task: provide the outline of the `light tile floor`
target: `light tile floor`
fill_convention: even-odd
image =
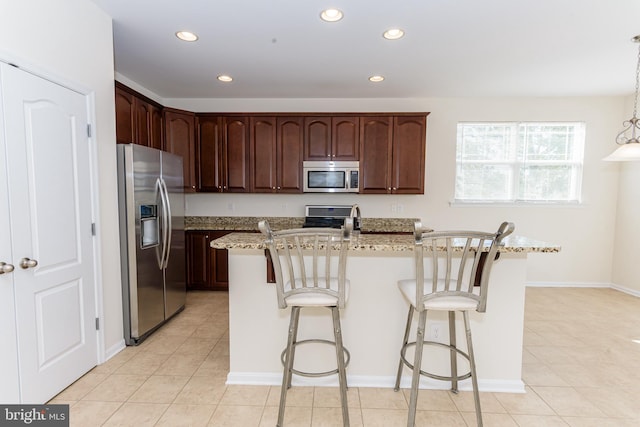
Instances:
[[[558,427],[640,426],[640,299],[609,289],[528,288],[526,294],[523,375],[528,390],[526,394],[481,393],[485,426]],[[280,387],[258,386],[226,386],[225,380],[228,369],[228,301],[226,293],[206,292],[190,292],[187,298],[187,309],[139,346],[127,348],[105,363],[95,368],[58,395],[51,403],[70,403],[71,426],[223,426],[234,427],[275,426]],[[352,388],[348,391],[351,426],[406,426],[408,392],[394,393],[392,389]],[[337,388],[293,387],[288,397],[285,425],[290,426],[341,426],[342,422]],[[455,395],[447,391],[422,390],[420,396],[416,426],[476,426],[471,392]]]

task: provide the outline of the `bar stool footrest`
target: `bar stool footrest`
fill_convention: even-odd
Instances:
[[[297,370],[292,367],[291,372],[297,375],[308,377],[322,377],[332,375],[338,373],[338,369],[322,372],[305,372]],[[331,345],[336,346],[336,343],[333,341],[321,339],[306,339],[308,340],[303,340],[293,343],[294,347],[301,344],[318,343]],[[350,352],[343,345],[343,350],[345,354],[345,368],[347,367],[350,361]],[[286,348],[281,354],[281,361],[284,367],[285,363]]]
[[[455,379],[460,381],[471,377],[471,371],[455,377],[451,376],[445,376],[434,374],[423,370],[419,370],[421,375],[434,379],[444,381],[451,381]],[[470,360],[469,354],[454,346],[434,341],[424,341],[424,345],[429,345],[443,347],[449,349],[449,351],[455,350],[459,355],[469,360]],[[417,345],[415,341],[413,342],[409,342],[404,346],[402,348],[400,358],[403,363],[412,370],[414,369],[413,364],[408,361],[406,357],[406,351],[408,347]]]

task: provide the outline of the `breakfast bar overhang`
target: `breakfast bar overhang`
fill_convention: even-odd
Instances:
[[[396,281],[414,275],[413,234],[363,234],[352,237],[346,275],[350,281],[350,296],[341,317],[344,344],[351,354],[346,376],[350,387],[393,387],[398,364],[408,305],[397,288]],[[229,321],[230,367],[227,384],[280,385],[282,377],[281,351],[285,348],[290,309],[282,310],[277,306],[275,285],[267,282],[267,265],[262,235],[257,233],[232,233],[213,241],[212,248],[229,250]],[[527,254],[534,252],[558,253],[559,246],[519,236],[508,236],[491,273],[486,313],[471,313],[474,346],[480,391],[524,392],[524,384],[521,378],[526,268]],[[328,371],[335,368],[335,351],[331,346],[310,344],[301,346],[296,354],[296,365],[299,370],[310,372]],[[331,340],[333,335],[329,310],[318,308],[301,312],[306,320],[300,324],[299,341],[309,336]],[[432,372],[447,375],[449,368],[449,353],[427,345],[424,352]],[[430,312],[431,325],[425,336],[429,340],[446,342],[448,331],[446,313]],[[310,378],[294,376],[292,385],[338,385],[336,376]],[[449,383],[423,378],[420,387],[448,389]],[[410,372],[405,368],[401,387],[409,387]],[[462,381],[460,387],[463,391],[471,387]],[[458,342],[464,342],[464,336],[459,335]],[[456,328],[461,335],[464,328]]]

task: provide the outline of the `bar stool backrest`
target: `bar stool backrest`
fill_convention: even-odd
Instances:
[[[259,222],[259,229],[265,236],[265,243],[270,253],[275,274],[278,302],[279,308],[287,308],[287,298],[296,295],[304,294],[315,295],[326,295],[336,298],[338,308],[344,308],[346,300],[346,263],[353,222],[352,218],[346,218],[344,226],[340,229],[326,228],[304,228],[272,231],[266,219]]]
[[[416,222],[414,231],[415,243],[414,247],[416,268],[416,311],[422,311],[427,301],[439,298],[455,299],[461,297],[477,301],[476,311],[485,313],[488,288],[488,284],[492,266],[499,255],[499,249],[503,244],[503,239],[514,231],[514,223],[502,222],[497,232],[493,233],[474,231],[434,231],[424,228],[420,222]]]

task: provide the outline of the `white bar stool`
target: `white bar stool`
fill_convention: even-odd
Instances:
[[[347,394],[346,366],[349,360],[349,352],[343,347],[339,310],[344,308],[348,298],[349,282],[346,278],[346,263],[353,222],[351,218],[346,218],[342,229],[320,228],[307,228],[284,230],[275,232],[271,230],[267,221],[259,221],[259,229],[265,236],[265,242],[271,255],[276,281],[277,296],[279,308],[284,309],[290,306],[291,312],[287,345],[281,356],[284,368],[277,426],[283,427],[287,391],[291,386],[292,374],[315,377],[338,374],[344,427],[349,425]],[[293,368],[296,346],[305,343],[319,343],[335,345],[337,369],[325,372],[302,372]],[[300,310],[305,307],[326,307],[331,309],[335,341],[316,339],[297,340],[297,336]]]
[[[489,233],[473,231],[447,231],[437,232],[425,229],[416,221],[414,233],[415,241],[414,248],[416,272],[414,279],[400,280],[398,286],[401,292],[410,304],[394,391],[399,390],[403,364],[413,370],[407,427],[413,427],[415,422],[420,375],[444,381],[451,381],[451,391],[458,393],[458,381],[471,377],[477,421],[479,427],[483,426],[468,311],[485,312],[489,277],[494,260],[499,256],[499,249],[504,238],[514,231],[513,223],[503,222],[496,233]],[[447,376],[438,375],[421,370],[423,345],[445,346],[450,352],[451,375]],[[447,311],[449,322],[449,344],[424,340],[428,310]],[[466,331],[467,353],[456,347],[455,314],[462,311]],[[470,371],[464,374],[458,374],[457,359],[460,355],[469,361]],[[410,331],[414,310],[419,316],[415,342],[409,342]],[[411,346],[415,347],[413,364],[406,359],[406,351]],[[430,271],[429,275],[425,278],[425,270]]]

